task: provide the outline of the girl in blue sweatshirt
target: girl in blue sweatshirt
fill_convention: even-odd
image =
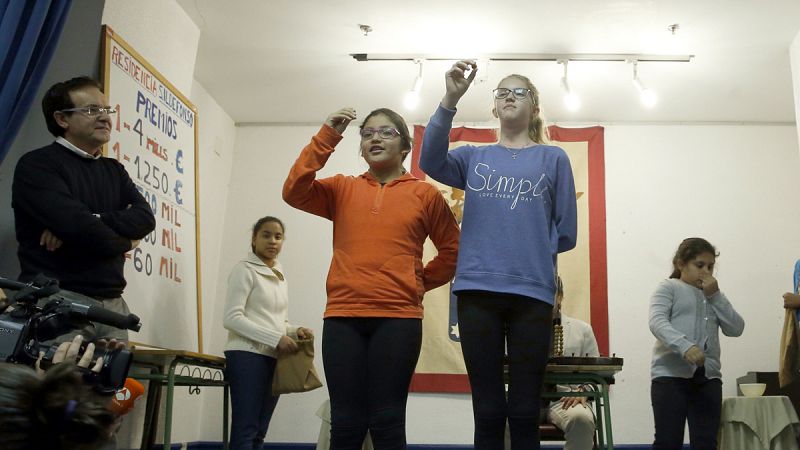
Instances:
[[[545,128],[541,117],[538,89],[523,75],[508,75],[493,92],[494,102],[493,114],[500,120],[499,140],[497,144],[481,146],[468,145],[449,151],[449,135],[458,100],[464,95],[477,72],[476,62],[462,59],[446,73],[446,93],[426,128],[419,165],[432,179],[465,191],[461,239],[453,291],[458,298],[458,316],[461,345],[472,390],[476,450],[503,448],[505,422],[509,423],[512,449],[540,449],[538,431],[540,396],[551,332],[551,315],[554,298],[557,254],[575,248],[577,232],[576,198],[572,170],[566,153],[559,147],[546,145]],[[507,348],[509,375],[508,399],[504,394],[503,358]]]

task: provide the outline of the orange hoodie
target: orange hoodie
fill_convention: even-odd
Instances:
[[[283,186],[283,198],[291,206],[333,221],[333,255],[326,284],[328,300],[324,317],[372,317],[423,318],[422,298],[425,292],[449,282],[454,276],[459,236],[459,228],[452,213],[440,192],[432,185],[407,173],[383,186],[368,173],[356,177],[341,175],[315,180],[316,172],[322,168],[343,136],[331,127],[324,125],[303,150],[291,170]],[[423,268],[422,259],[424,241],[429,235],[439,254]]]

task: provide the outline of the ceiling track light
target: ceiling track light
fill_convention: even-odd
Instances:
[[[631,63],[632,63],[633,77],[633,83],[640,95],[640,100],[645,107],[650,108],[654,107],[657,102],[657,96],[655,92],[651,89],[647,88],[642,82],[638,75],[638,60],[632,60]]]
[[[406,94],[404,98],[404,104],[407,109],[412,110],[418,106],[420,99],[420,94],[423,82],[423,68],[424,60],[420,59],[416,59],[413,61],[418,67],[418,71],[411,88]]]
[[[563,75],[561,79],[561,85],[565,92],[565,96],[564,99],[565,105],[569,110],[574,111],[580,108],[581,103],[578,95],[573,92],[570,87],[568,79],[568,66],[569,60],[565,59],[556,61],[559,64],[563,64]]]
[[[580,99],[570,88],[567,71],[569,61],[592,62],[619,62],[632,63],[633,69],[633,82],[640,94],[640,99],[645,107],[652,108],[657,102],[657,96],[654,91],[644,86],[638,76],[638,62],[660,62],[687,63],[693,61],[694,55],[621,54],[588,54],[511,53],[507,54],[480,55],[477,59],[479,66],[484,66],[480,74],[481,78],[476,78],[475,82],[485,81],[488,74],[487,68],[489,63],[493,61],[520,62],[541,62],[552,61],[564,65],[564,73],[560,83],[565,92],[565,104],[571,111],[580,108]],[[463,59],[463,56],[427,54],[392,54],[370,53],[352,53],[352,57],[358,62],[379,61],[410,61],[419,65],[419,73],[411,90],[407,92],[405,101],[407,109],[414,109],[419,102],[419,93],[422,83],[422,61],[455,61]],[[675,26],[669,29],[673,32],[679,27]]]
[[[542,53],[538,54],[512,53],[508,54],[483,55],[478,57],[479,60],[494,61],[551,61],[556,62],[560,60],[581,61],[630,62],[630,61],[649,62],[691,62],[695,55],[665,55],[643,54],[556,54]],[[412,54],[354,53],[350,55],[358,62],[375,61],[414,61],[418,60],[441,61],[457,61],[465,58],[464,56],[444,55]]]

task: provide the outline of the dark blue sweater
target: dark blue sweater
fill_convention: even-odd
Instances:
[[[125,253],[131,249],[131,240],[143,238],[155,228],[155,218],[148,205],[121,164],[116,160],[103,157],[96,159],[83,158],[57,142],[24,154],[16,166],[12,189],[12,205],[14,209],[17,240],[19,244],[18,255],[21,267],[20,281],[30,281],[38,272],[58,279],[62,288],[93,297],[111,298],[120,296],[126,284],[123,272]],[[64,242],[56,251],[49,251],[38,243],[45,228]]]

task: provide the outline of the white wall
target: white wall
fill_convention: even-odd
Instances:
[[[606,127],[606,161],[610,331],[612,351],[625,358],[625,368],[611,394],[616,440],[620,443],[644,443],[652,441],[652,421],[649,403],[649,359],[653,339],[647,329],[647,305],[650,292],[668,274],[670,258],[680,240],[693,234],[706,237],[719,248],[718,276],[721,286],[748,323],[743,337],[723,340],[724,395],[735,393],[735,378],[750,370],[776,370],[782,313],[780,294],[791,288],[791,270],[800,238],[795,232],[800,213],[791,203],[798,190],[798,133],[794,127],[742,126],[614,126]],[[314,126],[233,127],[233,121],[192,77],[199,31],[175,1],[141,1],[107,0],[104,20],[198,105],[200,126],[200,207],[204,342],[206,353],[221,354],[226,336],[221,324],[225,282],[229,270],[248,250],[250,227],[257,218],[268,214],[280,217],[287,225],[287,241],[281,256],[290,284],[292,322],[321,331],[325,300],[324,281],[331,254],[331,223],[288,207],[280,198],[280,190],[291,163],[318,128]],[[470,400],[465,395],[411,394],[408,411],[409,443],[446,444],[470,444],[473,431]],[[272,442],[315,442],[319,422],[313,413],[327,395],[325,388],[308,393],[284,396],[279,403],[267,439]],[[174,441],[220,441],[220,396],[215,390],[205,389],[200,399],[181,395],[176,403]],[[367,168],[357,157],[356,133],[351,128],[321,176],[339,173],[358,174]],[[792,47],[796,100],[800,84],[800,36]],[[138,437],[136,417],[128,420],[130,447]],[[322,372],[318,343],[317,367]],[[174,330],[178,334],[195,330]]]
[[[200,211],[201,283],[203,315],[203,331],[204,353],[222,355],[216,348],[219,341],[218,329],[221,318],[216,315],[220,298],[214,295],[220,280],[220,262],[218,256],[221,251],[226,219],[225,211],[228,199],[228,188],[230,182],[236,136],[236,128],[234,122],[196,80],[193,85],[191,99],[198,108],[200,155]],[[190,442],[199,440],[210,441],[221,441],[222,394],[221,389],[206,389],[202,396],[202,407],[198,410],[201,414],[189,414],[187,418],[194,419],[199,418],[201,426],[197,429],[188,428],[193,420],[187,421],[184,441]]]
[[[795,120],[797,125],[798,135],[800,139],[800,31],[799,31],[790,47],[790,56],[791,70],[793,82],[794,99],[795,109]]]
[[[610,349],[625,358],[625,368],[618,378],[612,394],[616,438],[622,443],[644,443],[652,441],[652,416],[649,401],[649,371],[650,353],[654,340],[648,330],[648,300],[657,283],[671,272],[671,259],[678,244],[684,237],[699,236],[707,238],[720,252],[716,275],[723,290],[746,322],[744,334],[738,338],[722,338],[723,396],[735,395],[735,379],[749,371],[777,371],[780,331],[783,321],[782,294],[791,288],[793,263],[799,257],[800,237],[796,231],[800,213],[793,205],[799,188],[797,174],[800,168],[794,127],[743,126],[613,126],[606,129],[606,159]]]
[[[611,396],[615,437],[618,443],[647,443],[652,441],[652,416],[649,400],[649,364],[653,339],[647,327],[648,298],[658,282],[669,275],[671,259],[680,240],[690,236],[704,236],[719,248],[718,277],[722,288],[748,323],[742,338],[723,338],[724,395],[735,395],[735,379],[752,370],[777,371],[778,343],[783,316],[781,294],[791,288],[792,263],[798,258],[800,213],[791,203],[799,189],[796,175],[800,167],[795,128],[790,126],[606,126],[606,162],[610,341],[611,351],[626,359]],[[220,272],[225,272],[246,252],[251,222],[265,213],[285,219],[288,237],[281,257],[290,285],[292,321],[320,330],[325,300],[324,283],[331,254],[331,223],[290,208],[280,199],[280,188],[292,162],[318,128],[309,126],[283,127],[240,127],[238,131],[224,239],[220,259]],[[411,394],[408,411],[408,437],[410,443],[440,444],[471,444],[472,434],[471,402],[466,396]],[[315,411],[327,393],[322,389],[309,393],[284,396],[279,402],[267,439],[271,442],[313,442],[317,439]],[[366,167],[357,157],[356,131],[351,127],[321,175],[361,173]],[[223,282],[218,283],[217,295],[222,296]],[[322,370],[318,344],[317,367]]]
[[[197,49],[201,31],[175,0],[141,0],[137,1],[119,0],[106,0],[102,23],[108,25],[140,54],[182,93],[187,96],[191,93]]]
[[[206,347],[213,347],[214,329],[218,321],[214,314],[217,299],[213,294],[217,289],[221,240],[224,230],[226,206],[236,132],[234,122],[202,85],[196,82],[193,77],[195,60],[200,31],[176,2],[153,0],[132,2],[121,0],[106,0],[102,23],[109,25],[173,84],[194,103],[198,110],[199,197],[201,276],[201,291],[203,295],[203,319],[204,343]],[[221,441],[222,390],[206,388],[200,396],[189,396],[185,387],[176,390],[172,432],[172,442],[192,442],[202,440]],[[120,448],[138,448],[143,418],[143,404],[127,417],[119,436]],[[172,329],[173,335],[196,334],[194,329]],[[161,443],[161,427],[156,441]],[[136,309],[132,299],[131,308]]]

